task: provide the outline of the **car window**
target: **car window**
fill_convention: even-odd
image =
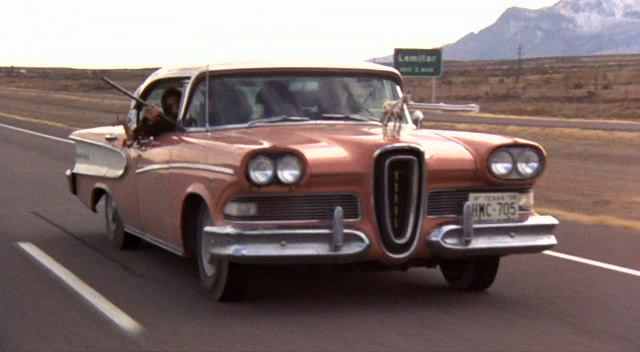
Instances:
[[[154,84],[141,93],[141,98],[148,103],[156,106],[162,109],[162,97],[167,90],[172,89],[176,89],[181,93],[183,92],[184,80],[171,79],[158,82]],[[130,113],[129,119],[130,126],[141,121],[144,116],[144,106],[137,106],[137,109],[135,113]],[[131,121],[135,119],[137,121]]]
[[[290,74],[262,76],[252,74],[244,76],[239,75],[216,77],[210,77],[208,91],[205,78],[199,82],[191,100],[187,116],[198,122],[197,127],[214,126],[244,124],[257,119],[284,116],[307,117],[311,119],[320,119],[327,115],[358,115],[377,120],[382,119],[382,108],[385,102],[399,98],[399,85],[386,77],[370,75],[294,75]],[[209,98],[205,99],[208,92]]]

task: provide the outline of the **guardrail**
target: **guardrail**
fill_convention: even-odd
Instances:
[[[410,108],[423,110],[422,109],[429,110],[427,109],[435,110],[456,111],[460,111],[479,112],[481,107],[477,104],[458,105],[441,103],[437,104],[423,103],[418,103],[412,102],[408,104]]]

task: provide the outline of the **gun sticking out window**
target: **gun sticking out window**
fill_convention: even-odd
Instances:
[[[103,75],[102,80],[117,90],[134,100],[138,103],[145,107],[152,106],[152,104],[150,104],[141,99],[125,89],[105,76],[104,77]],[[169,118],[163,113],[161,113],[160,116],[161,118],[174,125],[176,125],[176,121],[173,120]]]
[[[139,98],[108,78],[103,76],[102,80],[114,88],[140,104],[144,106],[149,106],[150,104]]]

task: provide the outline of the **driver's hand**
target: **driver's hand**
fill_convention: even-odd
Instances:
[[[154,122],[159,118],[162,113],[162,112],[157,106],[153,105],[149,106],[145,109],[145,115]]]

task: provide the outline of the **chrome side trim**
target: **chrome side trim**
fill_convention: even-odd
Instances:
[[[125,231],[131,234],[141,238],[148,242],[149,242],[161,248],[173,253],[181,256],[184,255],[184,251],[180,248],[174,246],[147,233],[136,229],[128,225],[124,225]]]
[[[200,164],[192,163],[169,163],[167,164],[157,164],[145,166],[137,169],[135,174],[138,174],[153,171],[173,169],[188,169],[206,171],[230,175],[234,175],[235,171],[230,168],[213,165]]]
[[[121,150],[110,145],[74,136],[68,137],[75,141],[75,164],[72,170],[74,174],[103,177],[108,178],[119,178],[126,173],[127,167],[127,158],[125,153]]]
[[[469,242],[465,241],[464,224],[460,225],[456,224],[445,225],[436,229],[429,235],[426,244],[432,250],[434,255],[443,258],[455,258],[469,256],[492,255],[503,255],[521,253],[537,253],[551,248],[558,243],[553,231],[559,222],[553,216],[531,216],[526,221],[519,223],[473,224],[473,236]]]
[[[360,231],[349,229],[343,229],[342,245],[336,249],[332,248],[332,243],[335,239],[332,229],[261,229],[257,228],[243,229],[232,226],[207,226],[204,230],[211,240],[211,246],[209,250],[212,255],[228,258],[232,262],[248,264],[283,264],[306,263],[320,263],[333,264],[357,262],[366,254],[371,244],[367,236]]]
[[[79,137],[71,135],[68,138],[77,142],[82,142],[106,148],[119,153],[124,157],[126,157],[124,153],[121,149],[111,146],[113,145],[101,143],[96,141]]]

